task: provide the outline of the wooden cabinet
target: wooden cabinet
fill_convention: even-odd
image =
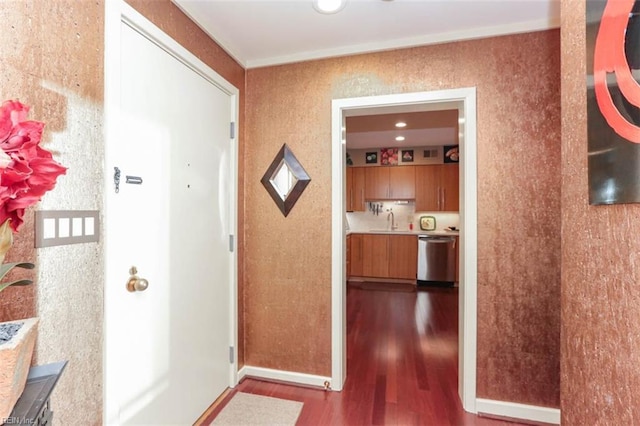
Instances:
[[[415,166],[396,166],[394,167],[369,167],[365,168],[365,200],[381,200],[390,199],[394,200],[415,199]]]
[[[346,212],[365,211],[365,167],[346,167]]]
[[[441,211],[459,211],[459,164],[444,164],[439,166],[441,170],[440,177],[440,185],[442,193],[442,200]]]
[[[389,277],[403,279],[416,279],[417,275],[417,265],[418,247],[417,236],[413,235],[389,235]]]
[[[349,234],[349,245],[348,268],[349,269],[348,276],[363,276],[363,253],[362,249],[363,239],[362,240],[363,234]]]
[[[345,265],[347,279],[351,274],[351,235],[347,235],[346,238],[346,245],[345,243],[346,251],[346,265]]]
[[[416,279],[417,271],[417,235],[365,234],[351,234],[350,239],[348,264],[350,269],[349,276],[402,279]]]
[[[455,268],[456,268],[455,278],[455,282],[459,283],[460,261],[460,255],[459,257],[460,251],[459,245],[460,240],[459,236],[456,236],[455,239],[456,260]]]
[[[439,171],[438,166],[416,166],[415,180],[415,190],[416,194],[415,199],[415,211],[439,211]]]
[[[389,190],[389,167],[369,167],[365,169],[365,200],[378,200],[387,199]]]
[[[435,165],[415,166],[415,211],[459,211],[459,164],[442,164],[440,165]]]
[[[362,243],[363,265],[362,276],[369,277],[389,277],[389,235],[369,234],[363,234]]]
[[[389,198],[394,199],[415,199],[415,166],[402,166],[400,167],[389,167]]]

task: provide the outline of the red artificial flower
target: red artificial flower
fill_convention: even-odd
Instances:
[[[19,102],[10,100],[4,102],[0,108],[0,224],[4,223],[7,219],[11,219],[10,225],[14,232],[18,231],[23,222],[24,210],[37,203],[46,192],[54,188],[58,176],[66,173],[66,168],[53,160],[52,154],[39,146],[44,126],[42,122],[26,120],[29,107]]]

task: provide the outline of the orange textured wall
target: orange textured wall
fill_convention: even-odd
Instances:
[[[585,2],[580,0],[562,2],[562,198],[562,282],[561,401],[562,423],[568,425],[600,424],[631,425],[640,422],[640,331],[640,259],[640,204],[601,206],[588,206],[586,93]]]
[[[245,288],[246,364],[330,376],[331,204],[331,142],[330,127],[331,99],[477,86],[478,104],[479,272],[478,397],[550,406],[559,406],[560,172],[559,31],[544,32],[446,44],[247,70],[247,106],[245,192],[246,217]],[[259,182],[261,177],[284,142],[288,144],[313,179],[288,217],[284,218]]]
[[[55,189],[45,195],[42,205],[74,209],[101,209],[102,157],[103,55],[104,1],[80,2],[72,0],[26,0],[0,2],[0,16],[4,25],[0,35],[0,99],[17,98],[31,106],[30,118],[45,122],[42,145],[53,152],[55,158],[69,168],[66,175],[59,178]],[[40,318],[35,363],[40,364],[64,360],[70,361],[51,398],[59,424],[98,424],[102,409],[102,295],[103,291],[101,245],[97,243],[34,250],[33,245],[33,216],[29,213],[29,219],[16,237],[8,259],[34,261],[38,271],[30,271],[30,275],[39,277],[33,286],[10,289],[0,295],[0,320],[36,315]]]
[[[242,254],[245,250],[242,232],[244,228],[244,211],[241,204],[244,197],[244,169],[245,147],[244,141],[245,103],[245,70],[217,44],[169,0],[126,0],[130,5],[232,84],[239,89],[239,122],[237,126],[238,132],[238,199],[240,204],[238,210],[238,222],[239,236],[237,240],[238,258],[238,293],[240,297],[238,305],[239,328],[238,355],[238,361],[241,367],[244,363],[243,337],[244,333],[243,306],[242,300],[244,277],[244,258]]]
[[[3,2],[0,6],[0,16],[6,25],[0,36],[0,102],[9,99],[18,99],[32,108],[28,118],[45,122],[42,145],[46,148],[54,133],[63,132],[67,126],[67,112],[66,97],[55,89],[68,90],[94,103],[102,103],[102,48],[96,49],[102,42],[102,26],[100,13],[101,1],[82,10],[74,1],[56,0],[44,4],[37,1]],[[36,282],[34,286],[10,288],[2,292],[0,299],[0,321],[30,317],[36,315]],[[7,256],[7,261],[21,260],[35,262],[37,253],[33,246],[33,212],[29,211],[20,233],[15,236],[14,244]],[[50,17],[63,14],[65,18],[54,22]]]

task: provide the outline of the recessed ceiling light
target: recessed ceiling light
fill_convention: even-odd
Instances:
[[[319,12],[325,14],[331,14],[336,13],[343,9],[346,4],[346,0],[313,0],[313,7]]]
[[[402,128],[406,127],[406,122],[397,122],[395,125],[395,127]]]
[[[400,142],[405,140],[405,137],[403,136],[397,136],[395,139],[395,140]]]

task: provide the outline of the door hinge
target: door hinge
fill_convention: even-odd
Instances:
[[[230,252],[234,252],[234,235],[229,235],[229,250]]]
[[[235,357],[234,347],[232,346],[230,346],[229,349],[229,361],[232,365],[234,363]]]
[[[230,137],[231,139],[235,139],[235,122],[230,122]]]

